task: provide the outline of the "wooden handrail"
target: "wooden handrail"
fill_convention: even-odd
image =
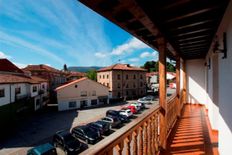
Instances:
[[[158,152],[158,147],[159,143],[158,136],[159,114],[160,108],[158,104],[157,106],[150,109],[144,112],[143,115],[137,118],[132,122],[123,127],[115,132],[111,135],[103,139],[103,140],[96,144],[92,147],[81,153],[83,155],[89,155],[96,154],[100,155],[105,154],[113,154],[114,148],[115,148],[117,152],[122,152],[125,148],[126,152],[130,152],[132,150],[137,153],[138,152],[151,152],[148,154],[154,154]],[[126,148],[125,147],[125,140],[126,142],[126,146],[131,148]],[[133,148],[130,147],[132,146]]]

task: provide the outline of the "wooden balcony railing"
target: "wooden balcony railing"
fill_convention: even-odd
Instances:
[[[173,94],[167,101],[167,111],[166,116],[167,114],[166,118],[167,116],[167,134],[168,136],[171,131],[174,125],[178,115],[179,106],[181,105],[178,105],[178,98],[176,94]]]
[[[145,155],[158,154],[160,146],[160,131],[159,131],[162,126],[160,126],[160,114],[161,116],[160,109],[162,109],[159,106],[146,110],[143,115],[137,118],[132,122],[123,127],[93,146],[80,154],[85,155],[93,155],[91,154],[101,155],[124,154],[128,155],[132,154],[135,155],[139,154],[140,155],[144,154]],[[180,110],[180,105],[178,105],[180,100],[175,93],[168,99],[167,104],[167,111],[166,115],[167,119],[167,136],[171,130],[174,125],[178,115],[178,110]],[[181,95],[182,97],[182,92]]]
[[[83,152],[82,155],[91,154],[103,155],[120,154],[124,154],[128,155],[133,154],[157,154],[158,150],[159,142],[159,133],[158,128],[159,130],[159,113],[160,109],[159,106],[156,107],[148,110],[144,112],[144,115],[143,115],[132,122],[121,128],[111,135],[107,137],[100,142],[96,144],[92,147]]]

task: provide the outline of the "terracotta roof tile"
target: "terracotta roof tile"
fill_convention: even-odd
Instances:
[[[144,69],[140,68],[128,65],[129,64],[114,64],[114,65],[103,68],[98,70],[98,72],[108,71],[115,70],[119,70],[134,71],[147,71]]]
[[[40,65],[29,65],[22,70],[29,71],[45,71],[54,72],[61,73],[61,71],[46,65],[42,64]]]
[[[23,75],[6,74],[5,74],[0,74],[0,84],[4,84],[17,83],[33,83],[31,84],[36,83],[41,83],[38,81],[34,80],[30,77]]]
[[[22,73],[24,72],[15,65],[7,59],[0,59],[0,71],[7,72]]]

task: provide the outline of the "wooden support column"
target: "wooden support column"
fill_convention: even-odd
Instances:
[[[186,62],[187,61],[183,60],[183,103],[187,103],[187,81],[186,66]]]
[[[176,62],[176,88],[177,102],[178,109],[177,114],[178,117],[180,117],[181,110],[180,95],[180,57],[177,57]]]
[[[167,109],[166,94],[166,58],[166,43],[164,39],[162,38],[160,38],[156,41],[158,42],[159,60],[159,102],[161,109],[160,126],[160,140],[162,149],[166,149],[166,145],[167,131],[167,120],[166,113]]]

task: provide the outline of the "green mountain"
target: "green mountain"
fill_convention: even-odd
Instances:
[[[72,71],[83,72],[87,72],[91,70],[98,70],[104,67],[95,66],[91,66],[87,67],[83,66],[72,66],[67,68],[69,69],[67,70]]]

